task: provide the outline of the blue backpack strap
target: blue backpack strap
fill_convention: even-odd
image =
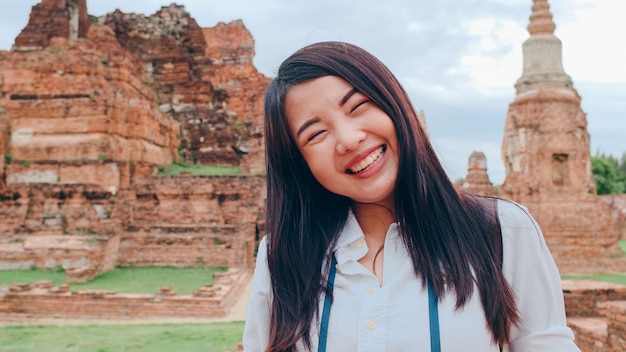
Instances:
[[[334,287],[334,282],[336,274],[336,259],[333,257],[328,278],[327,290],[325,296],[320,329],[318,348],[318,352],[326,352],[330,313],[332,302],[332,294]],[[429,310],[430,332],[431,352],[441,352],[440,335],[437,297],[432,285],[429,281],[428,286],[428,298]]]
[[[431,352],[441,352],[440,333],[439,326],[438,305],[437,296],[435,292],[434,288],[431,282],[429,280],[428,285],[428,301],[429,311],[430,333]]]
[[[330,269],[325,297],[319,336],[318,352],[325,352],[326,350],[327,338],[328,334],[329,318],[331,308],[332,300],[332,294],[334,287],[334,281],[336,274],[336,268],[337,262],[334,256],[333,256]]]

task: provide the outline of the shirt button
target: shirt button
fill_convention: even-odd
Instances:
[[[362,248],[364,244],[363,240],[361,239],[360,239],[355,243],[355,247],[358,249]]]
[[[339,270],[340,268],[339,264],[336,264],[335,267],[336,270]]]
[[[376,329],[376,322],[373,320],[369,320],[366,325],[367,327],[367,329],[372,330]]]
[[[365,293],[370,294],[372,294],[374,291],[374,289],[370,287],[365,288]]]

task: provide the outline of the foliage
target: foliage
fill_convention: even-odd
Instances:
[[[88,289],[98,289],[129,293],[157,293],[161,287],[169,286],[178,294],[190,294],[195,290],[207,284],[212,284],[213,278],[213,273],[226,270],[222,268],[187,268],[161,267],[120,267],[103,274],[86,283],[76,284],[70,284],[70,289],[74,291]],[[0,285],[17,282],[28,283],[46,279],[53,280],[57,286],[65,282],[65,272],[57,270],[0,270]]]
[[[597,153],[596,155],[591,157],[593,175],[596,183],[597,193],[601,195],[606,194],[617,194],[626,193],[626,152],[622,155],[621,159],[617,159],[616,157],[602,153]]]
[[[235,349],[237,342],[241,341],[244,322],[231,322],[229,323],[194,324],[115,325],[57,326],[9,326],[0,328],[0,341],[2,341],[2,351],[9,352],[33,352],[37,351],[58,352],[70,352],[74,351],[89,352],[122,352],[126,351],[141,352],[197,351],[214,352],[221,352]]]
[[[169,165],[159,167],[158,175],[167,176],[185,174],[190,174],[196,176],[232,175],[237,175],[241,173],[240,168],[230,167],[216,166],[196,164],[188,164],[176,162]]]

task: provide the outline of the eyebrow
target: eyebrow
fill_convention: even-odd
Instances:
[[[314,117],[314,118],[307,120],[296,132],[296,136],[299,137],[304,130],[310,126],[320,121],[320,117]],[[353,88],[345,94],[342,98],[339,103],[339,106],[342,107],[352,96],[358,92],[357,88]]]
[[[318,117],[314,117],[314,118],[307,120],[296,132],[296,136],[299,137],[304,130],[310,126],[320,121],[320,118]]]
[[[344,105],[354,94],[358,92],[359,91],[355,88],[352,88],[351,90],[347,92],[341,100],[339,104],[340,107]]]

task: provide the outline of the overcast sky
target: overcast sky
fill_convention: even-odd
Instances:
[[[403,83],[417,109],[424,110],[429,134],[450,177],[456,179],[466,175],[468,157],[475,149],[487,155],[488,172],[493,183],[500,184],[505,176],[501,153],[502,134],[508,105],[515,97],[514,83],[522,73],[522,43],[529,37],[527,28],[533,0],[326,0],[308,1],[286,0],[178,0],[202,27],[212,27],[218,23],[241,19],[254,37],[256,54],[254,62],[259,71],[271,78],[282,60],[304,45],[327,40],[347,41],[359,45],[380,58]],[[562,40],[564,67],[582,98],[582,106],[587,115],[592,154],[598,151],[620,156],[626,149],[626,23],[623,19],[626,8],[625,0],[549,0],[556,27],[555,35]],[[40,1],[20,0],[5,6],[0,14],[0,50],[9,50],[15,38],[27,23],[31,7]],[[116,9],[150,15],[173,0],[88,0],[88,12],[99,17]]]

